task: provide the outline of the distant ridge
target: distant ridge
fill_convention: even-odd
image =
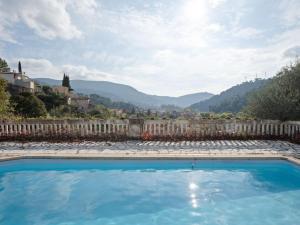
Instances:
[[[137,90],[130,86],[106,81],[97,81],[75,80],[71,80],[71,85],[74,90],[79,93],[88,94],[97,94],[101,96],[110,98],[114,101],[120,101],[127,102],[143,107],[158,107],[162,105],[173,105],[181,107],[187,107],[194,103],[202,101],[207,99],[213,96],[213,94],[207,92],[203,92],[176,97],[162,96],[152,95],[146,94]],[[40,84],[52,86],[61,84],[60,80],[51,79],[47,78],[36,78],[35,80]]]

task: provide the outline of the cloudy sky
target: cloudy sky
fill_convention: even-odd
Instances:
[[[216,93],[241,82],[259,77],[269,77],[274,75],[281,67],[290,63],[300,52],[300,0],[294,0],[105,0],[0,0],[0,57],[7,59],[11,67],[16,69],[18,60],[22,61],[23,69],[32,77],[45,77],[61,79],[63,72],[69,73],[71,79],[106,80],[130,85],[144,92],[152,94],[176,96],[196,92],[205,91]]]

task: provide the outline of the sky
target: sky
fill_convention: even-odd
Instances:
[[[24,71],[32,78],[43,77],[61,79],[64,72],[73,79],[110,81],[130,85],[139,90],[149,94],[175,96],[206,91],[216,94],[232,86],[248,80],[273,76],[283,67],[293,62],[300,53],[300,0],[108,0],[0,0],[0,57],[5,58],[13,69],[17,69],[17,63],[20,59]]]

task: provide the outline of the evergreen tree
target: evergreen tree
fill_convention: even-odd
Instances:
[[[18,71],[21,75],[22,73],[22,68],[20,60],[18,63]]]
[[[70,90],[70,82],[68,74],[66,77],[66,88],[67,86]]]
[[[62,86],[67,87],[66,84],[67,86],[66,81],[66,77],[65,73],[64,73],[62,81]]]
[[[64,74],[62,82],[62,86],[70,88],[69,89],[69,91],[70,91],[74,90],[71,88],[69,76],[65,74]]]
[[[148,109],[147,112],[147,116],[150,116],[151,114],[151,109]]]

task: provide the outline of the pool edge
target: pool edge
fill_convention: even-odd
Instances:
[[[28,155],[12,155],[0,156],[0,162],[24,159],[68,159],[72,160],[73,159],[90,160],[94,159],[103,160],[186,160],[190,159],[197,160],[285,160],[300,166],[300,159],[292,156],[278,155],[251,155],[247,154],[239,155],[197,155],[193,154],[185,155],[176,154],[153,155],[149,154],[147,155],[143,154],[125,155],[114,154],[106,155],[98,155],[94,154],[84,155],[78,155],[48,154],[32,154]]]

